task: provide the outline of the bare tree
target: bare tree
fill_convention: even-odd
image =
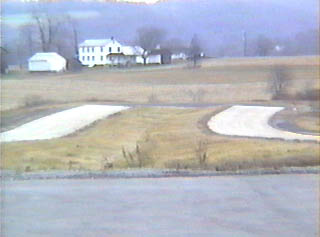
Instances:
[[[189,52],[190,50],[190,56],[193,61],[193,66],[195,67],[197,63],[198,59],[199,60],[201,53],[201,49],[200,42],[197,35],[195,34],[192,39],[190,45]]]
[[[35,37],[35,25],[31,24],[26,24],[19,27],[19,38],[20,44],[24,46],[25,52],[28,56],[31,56],[33,54],[37,47],[37,43]]]
[[[42,51],[47,52],[52,48],[54,40],[57,35],[58,29],[59,29],[59,25],[58,18],[56,17],[51,16],[48,12],[48,11],[43,10],[42,12],[38,11],[33,11],[32,16],[37,27],[39,33],[39,37]]]
[[[174,51],[177,50],[183,50],[188,48],[183,40],[179,38],[171,38],[167,40],[163,43],[167,49]]]
[[[270,88],[273,98],[275,98],[275,99],[284,94],[285,87],[287,86],[289,82],[289,78],[287,74],[286,69],[282,66],[273,66],[271,70],[271,81]]]
[[[156,48],[157,46],[158,45],[163,42],[164,38],[165,40],[166,33],[163,29],[152,27],[144,27],[137,30],[138,37],[137,41],[138,43],[144,50],[143,54],[144,64],[146,64],[146,62],[147,52],[151,50]]]
[[[274,44],[273,43],[270,39],[263,35],[261,35],[257,38],[256,47],[256,54],[259,56],[268,56],[270,52],[273,48]]]
[[[73,41],[73,46],[75,55],[78,57],[78,22],[69,15],[67,15],[66,18],[67,21],[69,26],[71,29]]]
[[[7,56],[8,52],[4,47],[0,46],[0,54],[1,66],[0,70],[1,68],[1,74],[2,74],[6,73],[7,65]]]

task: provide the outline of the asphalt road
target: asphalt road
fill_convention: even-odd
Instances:
[[[5,181],[4,188],[2,218],[2,236],[76,236],[82,237],[99,236],[182,236],[239,236],[243,237],[250,236],[319,236],[319,175],[267,175],[263,176],[234,176],[195,178],[124,179],[72,180],[43,180]]]

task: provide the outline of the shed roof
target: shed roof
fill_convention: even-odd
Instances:
[[[148,55],[162,55],[166,54],[170,55],[172,54],[170,50],[166,49],[154,49],[150,51],[149,51]]]
[[[44,53],[40,52],[41,53],[37,53],[30,58],[29,61],[33,61],[44,60],[54,59],[65,60],[64,58],[57,53],[55,52],[48,52]]]
[[[114,42],[118,43],[120,43],[115,40],[110,38],[108,39],[94,39],[86,40],[80,44],[79,45],[80,47],[87,46],[104,46]]]

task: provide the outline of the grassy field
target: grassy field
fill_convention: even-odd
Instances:
[[[314,132],[320,133],[320,113],[318,112],[313,113],[309,112],[310,113],[305,113],[301,115],[294,118],[294,122],[298,127]]]
[[[201,68],[194,69],[181,65],[172,68],[160,67],[150,70],[143,67],[123,70],[100,68],[85,69],[81,72],[60,74],[33,74],[27,73],[6,75],[1,81],[2,98],[1,111],[12,109],[32,104],[63,103],[91,101],[96,101],[132,103],[232,103],[246,102],[269,101],[273,96],[270,88],[274,75],[274,67],[282,67],[288,79],[287,91],[292,95],[313,89],[320,90],[319,77],[319,57],[291,57],[293,58],[241,59],[214,59],[203,61]]]
[[[76,169],[104,170],[110,168],[134,168],[143,167],[166,168],[203,168],[219,170],[235,170],[261,167],[278,168],[284,166],[298,166],[319,165],[319,143],[287,142],[279,140],[274,140],[239,138],[215,135],[207,130],[205,123],[208,117],[222,109],[223,108],[209,109],[180,109],[158,108],[142,108],[125,111],[108,119],[99,121],[93,126],[68,137],[43,141],[2,144],[3,168],[21,171],[67,169]],[[199,156],[207,154],[207,159],[201,163]],[[199,150],[199,142],[207,143]]]
[[[60,74],[9,74],[1,79],[1,111],[2,125],[9,129],[45,115],[44,110],[53,112],[87,103],[108,103],[177,104],[182,103],[195,104],[218,103],[224,104],[231,103],[278,105],[304,110],[319,109],[319,99],[314,97],[320,88],[319,69],[319,57],[288,57],[290,58],[225,59],[214,59],[203,61],[201,68],[192,69],[182,65],[167,67],[150,68],[114,69],[99,68],[85,69],[81,72]],[[44,141],[8,143],[1,144],[2,168],[22,171],[68,169],[78,169],[103,170],[111,168],[132,168],[143,167],[166,168],[202,168],[220,170],[232,170],[262,167],[302,166],[319,165],[319,144],[303,142],[288,142],[277,140],[238,138],[217,135],[210,132],[205,125],[210,116],[227,106],[221,106],[208,109],[140,108],[125,111],[108,119],[99,121],[92,126],[67,137]],[[319,131],[319,121],[317,115],[302,112],[291,118],[298,127],[313,131]],[[272,100],[273,93],[270,89],[275,76],[275,67],[280,68],[286,74],[285,96],[279,100]]]

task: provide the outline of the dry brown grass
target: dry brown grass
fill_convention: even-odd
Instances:
[[[304,113],[300,115],[293,119],[293,122],[299,127],[303,129],[308,130],[314,132],[320,133],[320,113],[314,112],[315,113],[308,112],[310,113]]]
[[[288,58],[244,59],[217,59],[205,61],[200,69],[190,69],[179,67],[170,69],[160,68],[153,70],[136,69],[127,71],[109,71],[103,68],[87,69],[77,73],[55,74],[28,74],[10,75],[1,80],[1,117],[10,119],[14,117],[24,116],[29,111],[33,117],[40,107],[48,109],[59,109],[58,103],[67,103],[66,107],[79,103],[87,102],[102,103],[175,103],[249,103],[256,102],[270,104],[288,104],[288,99],[293,107],[297,104],[295,96],[319,89],[319,57],[286,57]],[[235,138],[214,135],[208,132],[199,121],[206,115],[216,112],[216,109],[167,109],[147,108],[126,111],[121,114],[99,122],[87,129],[69,137],[45,141],[2,144],[3,168],[18,170],[75,169],[85,169],[100,170],[112,164],[114,168],[127,168],[129,163],[124,159],[122,152],[123,147],[137,159],[136,145],[139,144],[141,151],[147,159],[146,166],[160,168],[197,168],[201,166],[196,150],[200,140],[208,141],[205,167],[218,170],[263,167],[280,167],[286,165],[302,166],[319,164],[319,144],[286,142],[278,140]],[[272,94],[269,89],[274,66],[283,66],[290,81],[285,91],[290,96],[283,101],[270,101]],[[306,117],[298,121],[300,127],[308,128],[315,126]],[[49,101],[53,104],[38,106],[38,101]],[[28,108],[31,97],[32,107],[35,103],[37,107]],[[300,104],[308,104],[308,101],[301,101]],[[25,107],[17,110],[8,110]]]
[[[127,168],[128,164],[123,156],[123,147],[128,152],[135,153],[137,143],[142,153],[147,154],[149,160],[145,163],[144,167],[166,168],[201,168],[197,156],[197,144],[202,140],[207,141],[207,155],[206,168],[220,170],[240,169],[262,167],[300,166],[313,165],[319,165],[319,144],[299,142],[288,142],[277,140],[251,139],[245,138],[236,138],[215,135],[208,132],[203,123],[203,117],[216,112],[222,109],[176,109],[146,108],[125,111],[108,119],[97,122],[95,125],[72,136],[44,141],[22,142],[2,144],[3,168],[22,171],[29,170],[72,169],[81,169],[100,170],[105,169],[104,164],[105,159],[116,168]],[[70,167],[70,160],[73,165]]]
[[[217,59],[204,61],[200,69],[190,69],[179,67],[170,69],[162,68],[155,70],[133,69],[135,70],[112,71],[102,68],[87,69],[77,73],[55,74],[33,74],[9,75],[2,80],[2,97],[1,110],[12,109],[26,105],[26,98],[37,97],[44,101],[53,101],[57,103],[84,101],[110,101],[136,103],[152,103],[151,98],[156,98],[158,103],[228,103],[262,101],[268,101],[273,97],[268,88],[273,75],[272,68],[276,65],[286,67],[286,72],[290,81],[290,86],[286,89],[288,93],[295,94],[307,90],[320,88],[319,79],[319,57],[286,57],[288,58],[226,59]],[[195,99],[194,95],[199,93],[203,94],[201,100]]]

